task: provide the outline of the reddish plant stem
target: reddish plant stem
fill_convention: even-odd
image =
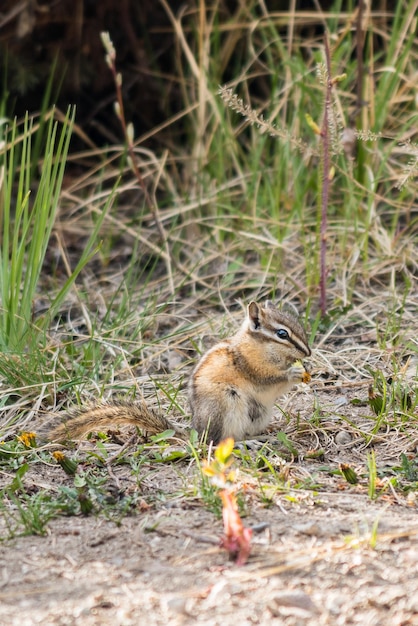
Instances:
[[[364,0],[359,0],[356,26],[356,49],[357,71],[357,91],[356,114],[361,119],[361,113],[364,106],[363,97],[363,57],[365,37],[365,32],[363,29],[363,14],[365,6]]]
[[[330,177],[330,148],[329,125],[329,114],[331,106],[331,92],[332,88],[331,69],[331,59],[328,35],[325,31],[324,39],[326,67],[327,73],[325,96],[325,107],[321,134],[323,158],[323,180],[322,185],[321,208],[320,241],[320,309],[323,316],[325,316],[327,311],[326,292],[327,270],[326,260],[327,244],[327,218],[329,197]]]

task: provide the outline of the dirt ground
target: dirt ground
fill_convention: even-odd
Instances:
[[[149,513],[144,517],[126,517],[119,527],[103,519],[85,518],[59,519],[51,522],[48,537],[22,537],[2,546],[1,561],[0,623],[21,626],[36,624],[66,625],[203,624],[247,624],[268,623],[292,625],[418,625],[418,528],[416,512],[395,504],[370,504],[365,496],[322,494],[310,502],[290,507],[283,504],[268,509],[256,508],[246,520],[247,525],[260,525],[260,532],[254,535],[253,552],[247,566],[237,568],[215,544],[207,543],[221,534],[221,525],[199,506],[172,507]],[[378,519],[379,535],[375,549],[368,546],[367,537]]]
[[[115,625],[126,626],[142,624],[285,624],[291,626],[336,626],[350,624],[373,626],[418,626],[418,520],[416,499],[401,496],[389,489],[374,502],[369,499],[366,485],[348,485],[341,476],[323,478],[319,490],[301,488],[275,493],[267,505],[261,501],[257,484],[247,488],[247,515],[243,522],[254,529],[252,554],[246,565],[238,568],[218,545],[223,526],[198,497],[184,497],[184,484],[195,476],[189,463],[160,465],[141,485],[145,497],[154,490],[167,494],[180,493],[179,497],[162,498],[122,519],[119,525],[100,517],[62,517],[49,522],[47,536],[18,537],[2,544],[0,556],[0,624],[11,625]],[[324,463],[337,468],[340,462],[365,460],[364,442],[355,436],[356,428],[334,422],[325,416],[321,429],[310,428],[297,444],[306,451],[321,437],[336,441],[344,428],[344,447],[329,446],[323,459],[305,460],[303,456],[288,465],[289,478],[313,479]],[[60,468],[35,465],[25,477],[25,484],[41,486],[68,479]],[[398,439],[398,446],[383,436],[375,449],[381,465],[390,445],[395,460],[401,448],[407,449],[406,440]],[[348,392],[329,393],[323,390],[322,406],[344,404],[339,398],[347,396]],[[127,466],[114,466],[115,479],[123,485],[133,481]],[[312,389],[298,395],[299,405],[312,406]],[[297,441],[296,431],[304,430],[289,423],[286,428],[291,441]],[[347,409],[347,413],[355,410],[357,426],[365,409]]]

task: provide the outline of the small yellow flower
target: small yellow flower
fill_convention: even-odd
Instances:
[[[26,448],[30,448],[35,446],[36,442],[36,434],[32,432],[27,432],[25,431],[20,434],[17,438]]]
[[[66,456],[63,452],[59,451],[54,451],[52,455],[65,472],[69,475],[73,475],[76,473],[78,462]]]

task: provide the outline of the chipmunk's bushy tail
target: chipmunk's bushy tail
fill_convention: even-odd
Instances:
[[[187,430],[173,423],[160,413],[147,407],[145,403],[138,404],[120,401],[110,401],[72,409],[63,415],[62,422],[48,431],[44,437],[49,441],[59,443],[70,440],[83,439],[88,433],[126,424],[131,424],[149,433],[156,434],[169,430],[174,430],[176,436],[185,439],[187,435]]]

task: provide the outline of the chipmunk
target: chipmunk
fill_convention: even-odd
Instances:
[[[203,355],[192,372],[187,389],[192,415],[192,426],[199,434],[216,444],[227,436],[239,441],[261,434],[272,420],[274,403],[281,396],[290,390],[295,383],[309,380],[310,376],[299,359],[310,356],[311,352],[305,331],[295,317],[279,309],[269,299],[262,305],[253,301],[248,305],[246,318],[238,332],[230,338],[220,342]],[[65,421],[48,433],[48,440],[55,441],[81,438],[88,432],[122,424],[130,423],[152,433],[160,433],[171,428],[182,440],[187,438],[187,429],[175,425],[163,415],[142,404],[112,402],[76,409],[67,414]]]

